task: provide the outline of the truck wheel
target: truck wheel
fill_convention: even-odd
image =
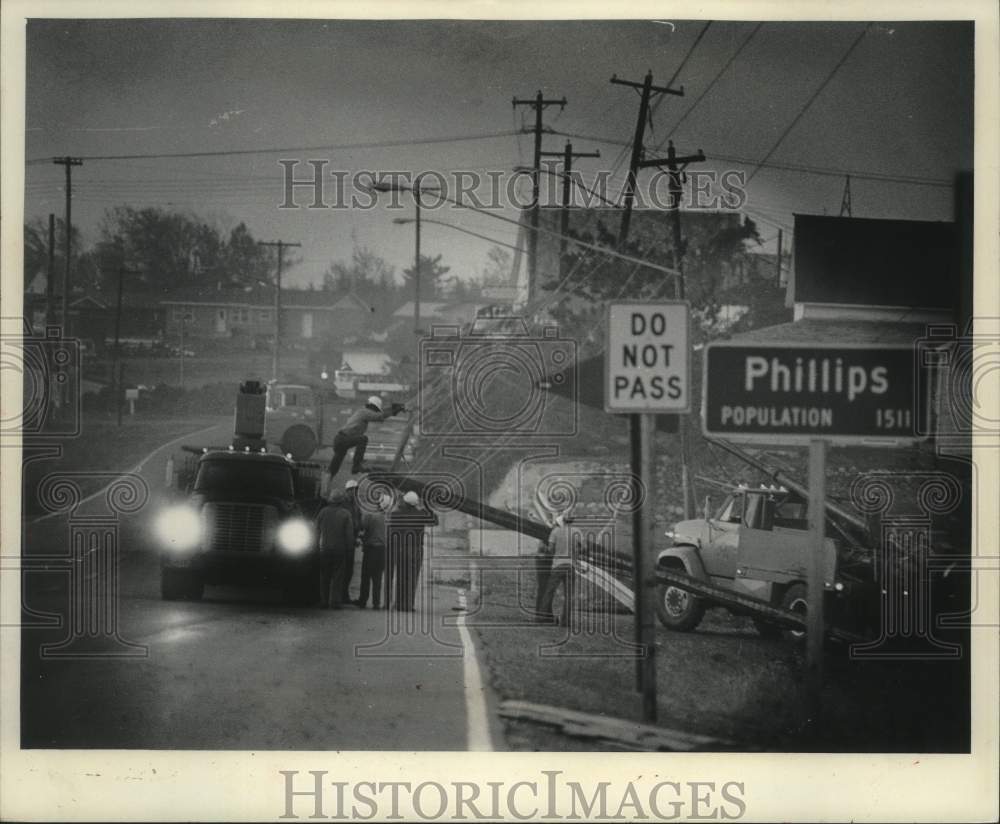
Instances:
[[[315,451],[317,447],[317,440],[311,428],[302,424],[297,424],[290,427],[285,431],[280,440],[280,446],[283,453],[291,454],[293,459],[299,461],[308,459]]]
[[[667,628],[676,631],[690,631],[696,628],[704,616],[705,608],[704,602],[698,597],[676,586],[662,584],[657,587],[656,611],[660,621]]]
[[[782,608],[792,612],[800,613],[804,616],[808,613],[807,590],[806,585],[802,583],[797,583],[791,585],[786,591],[782,599]],[[799,642],[804,641],[806,634],[804,630],[796,630],[786,629],[782,631],[785,638]]]
[[[285,600],[289,603],[298,606],[311,606],[315,604],[319,596],[319,584],[315,577],[311,577],[293,582],[286,586],[285,591]]]

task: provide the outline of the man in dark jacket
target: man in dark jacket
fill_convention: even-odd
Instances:
[[[342,584],[341,603],[355,603],[350,599],[349,590],[355,568],[357,544],[362,532],[361,511],[357,498],[359,484],[357,480],[351,478],[345,485],[344,492],[346,500],[346,505],[351,514],[353,528],[356,541],[349,548],[345,562],[345,571]]]
[[[329,502],[320,512],[317,519],[317,526],[320,555],[321,593],[321,603],[324,608],[341,609],[343,585],[349,548],[353,548],[355,537],[352,515],[344,493],[338,490],[331,497]]]
[[[365,512],[362,518],[362,549],[363,553],[360,592],[358,600],[354,602],[358,607],[366,607],[371,592],[373,607],[378,610],[381,606],[381,592],[382,578],[386,562],[386,515],[392,504],[392,497],[387,494],[381,497],[378,510]]]
[[[365,406],[352,414],[342,429],[337,432],[333,441],[333,453],[329,467],[330,481],[336,475],[348,451],[354,450],[351,473],[356,474],[366,471],[363,460],[368,442],[366,434],[368,423],[383,421],[406,409],[402,404],[393,403],[384,411],[381,398],[377,396],[370,396]]]
[[[396,578],[394,608],[400,611],[413,611],[416,590],[423,561],[424,551],[423,543],[425,527],[437,525],[439,520],[434,512],[421,508],[419,496],[411,491],[405,494],[401,503],[389,516],[387,530],[390,569],[386,585],[387,604],[391,584],[390,577],[393,571]]]

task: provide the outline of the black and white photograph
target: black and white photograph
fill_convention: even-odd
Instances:
[[[997,470],[1000,315],[997,294],[997,7],[972,0],[930,12],[920,4],[790,4],[786,18],[755,2],[623,9],[511,6],[214,5],[206,8],[17,2],[4,11],[2,719],[4,820],[274,820],[996,820],[998,760]]]

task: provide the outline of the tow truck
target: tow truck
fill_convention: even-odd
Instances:
[[[699,581],[805,616],[808,602],[806,584],[810,546],[805,499],[782,485],[771,484],[754,487],[740,484],[731,488],[714,515],[707,498],[702,518],[681,521],[665,534],[673,545],[658,552],[657,568],[681,572]],[[831,624],[848,625],[861,632],[858,619],[864,611],[844,608],[849,602],[853,607],[866,602],[874,604],[873,574],[870,554],[827,536],[824,547],[824,584]],[[698,595],[676,583],[663,582],[658,585],[657,612],[661,624],[674,631],[691,631],[699,625],[708,606],[724,605],[733,613],[750,615],[759,633],[766,638],[785,636],[796,640],[803,637],[802,629],[788,629],[732,601],[727,603]]]
[[[162,510],[156,517],[155,530],[159,546],[161,597],[167,600],[202,598],[206,584],[262,584],[282,587],[288,600],[305,606],[317,600],[319,552],[313,522],[322,502],[319,496],[319,465],[294,460],[292,456],[271,451],[264,440],[265,390],[257,381],[242,384],[237,399],[233,442],[226,447],[182,447],[189,457],[177,473],[173,461],[168,463],[167,482],[185,494],[185,499]]]

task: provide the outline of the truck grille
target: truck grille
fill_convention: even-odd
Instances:
[[[234,552],[259,552],[265,549],[265,543],[273,533],[273,529],[276,519],[276,511],[273,507],[256,504],[209,503],[205,507],[208,540],[206,549],[213,551]]]

